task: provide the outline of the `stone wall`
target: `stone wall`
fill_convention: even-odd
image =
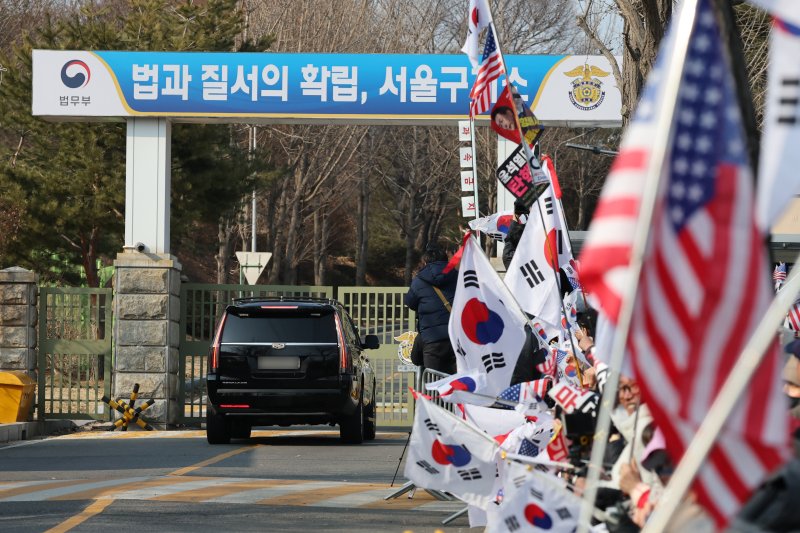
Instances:
[[[36,366],[37,326],[38,315],[37,310],[38,275],[30,271],[17,267],[0,270],[0,371],[20,370],[25,371],[34,379]]]
[[[115,397],[128,398],[136,382],[140,385],[139,394],[140,404],[150,398],[155,399],[155,404],[142,415],[154,426],[169,426],[177,423],[180,415],[178,397],[180,294],[180,281],[181,265],[173,256],[127,251],[117,255],[115,263],[114,292],[114,313],[115,317],[114,342],[114,380],[112,392]]]

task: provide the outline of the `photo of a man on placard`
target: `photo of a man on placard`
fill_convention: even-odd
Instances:
[[[518,131],[515,114],[513,109],[507,106],[496,106],[493,109],[491,115],[493,129],[497,131],[496,126],[503,130],[507,130],[515,133]]]
[[[520,130],[521,130],[530,147],[534,145],[538,139],[543,129],[539,121],[524,102],[519,94],[512,85],[506,86],[498,98],[492,110],[490,126],[499,135],[515,143],[520,144]]]

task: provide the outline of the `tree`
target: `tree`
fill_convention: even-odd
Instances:
[[[577,17],[577,23],[594,45],[611,63],[615,79],[622,92],[622,107],[621,111],[623,126],[627,124],[631,117],[647,74],[653,65],[661,42],[672,14],[673,0],[615,0],[616,7],[624,22],[623,35],[623,64],[621,70],[617,65],[614,55],[598,34],[598,28],[590,26],[590,15],[593,3],[589,0],[583,14]]]
[[[234,0],[210,0],[201,4],[164,0],[115,1],[98,4],[87,2],[48,16],[40,26],[27,28],[31,35],[24,43],[15,46],[12,54],[3,54],[0,63],[9,69],[0,87],[0,127],[4,159],[0,171],[0,191],[20,208],[17,226],[23,229],[6,235],[0,264],[19,264],[38,271],[45,277],[57,277],[76,284],[78,274],[50,269],[64,263],[82,265],[89,285],[98,285],[97,259],[109,257],[121,247],[124,222],[124,166],[125,129],[123,124],[97,124],[47,123],[28,114],[31,90],[31,49],[228,50],[235,49],[242,21]],[[179,248],[192,221],[227,208],[226,203],[237,197],[250,172],[222,126],[193,127],[180,125],[175,128],[173,143],[173,193],[179,201],[173,201],[174,245]],[[261,39],[246,46],[266,46],[269,40]],[[228,180],[217,179],[223,172]]]

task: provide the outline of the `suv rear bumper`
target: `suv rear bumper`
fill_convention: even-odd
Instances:
[[[336,422],[343,416],[351,415],[357,407],[360,390],[357,384],[353,386],[352,376],[344,376],[337,388],[253,388],[246,385],[232,386],[221,386],[214,375],[209,375],[207,383],[209,404],[215,414],[223,414],[227,416],[249,418],[253,424],[260,423],[264,424],[321,423]]]

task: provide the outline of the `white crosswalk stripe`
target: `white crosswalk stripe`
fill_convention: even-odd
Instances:
[[[107,494],[101,497],[119,500],[140,499],[150,499],[179,493],[191,490],[227,485],[233,483],[238,483],[252,481],[251,479],[241,478],[223,478],[201,479],[192,481],[184,482],[178,480],[187,478],[177,478],[174,484],[150,487],[126,491],[119,493]]]
[[[27,481],[5,482],[0,482],[0,491],[8,490],[13,489],[31,486],[53,483],[53,480],[38,480],[34,481]]]
[[[191,496],[192,501],[203,502],[228,504],[305,505],[317,507],[351,509],[367,506],[392,507],[392,502],[406,500],[383,500],[398,489],[392,487],[352,482],[288,480],[251,478],[214,478],[183,476],[142,476],[100,480],[72,479],[0,482],[0,502],[25,502],[61,499],[146,500],[159,498],[168,501],[187,501],[189,491],[201,491]],[[430,501],[430,497],[420,492],[411,509],[418,511],[441,512],[455,512],[464,506],[463,502],[448,502]],[[290,499],[281,501],[282,496]]]
[[[340,486],[342,483],[334,482],[307,482],[282,485],[278,487],[273,487],[258,489],[242,489],[244,492],[238,492],[206,500],[204,501],[215,503],[234,503],[243,504],[254,503],[264,499],[273,498],[295,493],[330,488]]]
[[[0,502],[29,501],[38,501],[65,496],[71,494],[93,489],[105,488],[133,483],[137,483],[151,479],[147,477],[135,477],[133,478],[126,478],[84,483],[76,482],[76,484],[52,489],[48,489],[11,496],[4,498],[0,498]]]
[[[382,489],[370,490],[331,498],[315,502],[313,506],[322,507],[342,507],[346,508],[351,507],[356,507],[382,500],[387,496],[397,491],[393,487],[386,489]]]

